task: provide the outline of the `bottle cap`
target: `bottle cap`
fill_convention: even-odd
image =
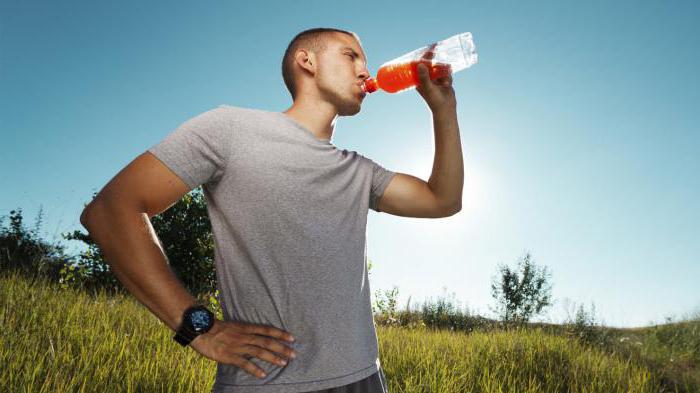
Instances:
[[[363,90],[367,93],[372,93],[378,90],[378,85],[375,79],[371,78],[367,78],[369,79],[366,79],[363,85]]]

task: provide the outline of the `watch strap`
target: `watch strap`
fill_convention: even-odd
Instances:
[[[178,343],[183,346],[186,346],[197,336],[193,333],[182,329],[177,331],[173,338]]]
[[[203,305],[199,304],[195,304],[184,311],[182,321],[175,334],[172,338],[181,345],[186,346],[199,335],[205,333],[210,329],[214,322],[214,314]],[[205,310],[210,315],[211,323],[210,327],[204,331],[198,333],[190,329],[188,324],[188,320],[190,313],[199,309]]]

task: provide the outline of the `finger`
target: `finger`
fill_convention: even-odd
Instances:
[[[288,359],[285,359],[259,346],[246,344],[238,347],[238,353],[244,355],[251,355],[256,358],[260,359],[272,364],[280,367],[284,367],[289,361]]]
[[[250,333],[267,336],[273,337],[290,342],[293,342],[294,340],[293,336],[289,333],[277,328],[271,326],[257,325],[252,324],[247,326],[246,333]]]
[[[442,86],[450,86],[451,82],[450,80],[446,78],[442,78],[439,82]]]
[[[434,49],[436,48],[437,44],[438,43],[433,43],[428,47],[422,56],[422,58],[427,59],[432,59],[434,56]]]
[[[426,85],[429,80],[428,70],[427,65],[421,62],[420,64],[419,62],[417,67],[419,80],[421,85]]]
[[[279,354],[284,356],[288,359],[291,359],[293,354],[295,354],[294,350],[283,344],[278,341],[272,339],[259,336],[252,336],[251,340],[247,342],[261,348],[266,351],[273,351]]]
[[[427,51],[420,57],[423,59],[431,60],[432,59],[435,57],[435,53],[432,51]]]
[[[256,365],[252,362],[239,355],[233,355],[233,360],[229,363],[247,372],[251,375],[258,378],[263,379],[266,375],[264,370]]]

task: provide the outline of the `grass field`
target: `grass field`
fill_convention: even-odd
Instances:
[[[473,331],[469,332],[377,325],[380,347],[380,357],[392,393],[413,392],[700,392],[700,381],[697,368],[700,351],[700,322],[696,320],[640,329],[608,329],[606,345],[587,345],[557,331],[557,327],[532,325],[521,329]],[[3,273],[0,280],[0,391],[5,392],[209,392],[214,381],[216,364],[188,348],[184,348],[173,341],[171,331],[131,296],[90,295],[78,290],[61,288],[48,282],[31,280]]]

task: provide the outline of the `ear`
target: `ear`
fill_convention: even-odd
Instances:
[[[298,49],[295,56],[295,61],[301,68],[306,70],[312,74],[315,74],[315,68],[314,64],[316,63],[314,53],[308,51],[304,49]]]

